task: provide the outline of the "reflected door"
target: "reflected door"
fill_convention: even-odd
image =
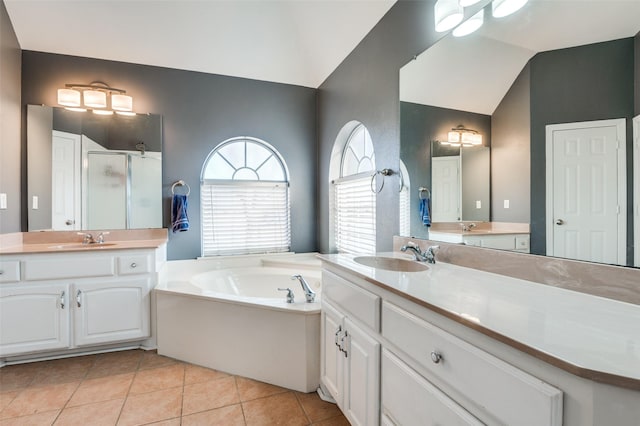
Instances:
[[[461,200],[460,183],[460,156],[449,156],[447,157],[432,157],[432,222],[455,222],[460,220],[460,204]]]
[[[547,203],[547,236],[547,254],[560,257],[588,261],[616,264],[626,264],[626,169],[625,165],[624,120],[607,120],[602,122],[576,123],[547,126]]]
[[[57,131],[52,131],[52,172],[51,176],[52,194],[52,205],[51,214],[53,230],[81,230],[80,211],[80,135],[73,134]]]

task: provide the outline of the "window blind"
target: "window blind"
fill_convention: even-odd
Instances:
[[[376,198],[371,189],[371,175],[360,178],[339,180],[334,182],[334,239],[337,250],[342,253],[365,254],[374,254],[376,247]]]
[[[201,187],[202,231],[203,256],[279,252],[289,251],[291,243],[288,186],[286,182],[275,183],[269,182],[245,182],[215,183],[204,181]]]
[[[410,236],[410,218],[412,213],[410,204],[409,189],[407,186],[403,186],[399,194],[399,206],[400,218],[399,229],[400,235],[405,236]],[[414,214],[418,214],[417,212]]]

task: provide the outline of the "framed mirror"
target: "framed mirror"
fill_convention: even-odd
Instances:
[[[28,230],[137,229],[162,227],[162,120],[160,116],[149,114],[100,116],[87,112],[76,112],[54,107],[27,105],[27,138]]]
[[[431,239],[433,232],[420,222],[418,186],[430,188],[434,211],[439,198],[432,178],[433,160],[439,157],[436,141],[446,140],[446,132],[459,125],[477,130],[483,135],[483,146],[490,151],[488,225],[513,224],[520,232],[525,228],[530,239],[526,246],[531,253],[613,264],[634,265],[634,214],[632,157],[634,136],[631,123],[635,112],[634,86],[640,84],[637,53],[640,48],[640,3],[623,1],[597,2],[556,1],[552,2],[530,0],[521,10],[506,18],[492,18],[490,5],[485,10],[485,22],[478,31],[465,37],[445,37],[400,70],[401,138],[401,160],[406,166],[411,184],[409,236]],[[600,180],[597,174],[587,175],[584,168],[566,183],[568,192],[561,198],[580,207],[580,202],[614,216],[594,216],[585,221],[586,208],[581,207],[575,221],[563,220],[555,214],[553,196],[558,181],[547,166],[557,160],[557,155],[547,148],[547,132],[554,134],[554,126],[565,124],[605,123],[611,120],[622,120],[623,128],[600,145],[610,151],[625,151],[621,161],[614,161],[615,175],[621,177],[614,189],[583,184]],[[575,223],[609,223],[611,217],[618,223],[611,235]],[[470,198],[473,205],[484,206],[478,195]],[[612,254],[605,254],[605,245],[615,247]],[[594,138],[581,147],[599,145]],[[617,198],[598,196],[610,193],[621,194]],[[570,236],[562,240],[557,237],[562,232]],[[585,195],[577,196],[579,184]],[[465,182],[461,181],[461,192],[465,190]],[[609,244],[611,238],[618,238],[615,243]],[[468,223],[461,212],[460,220]],[[486,222],[474,217],[473,222]]]

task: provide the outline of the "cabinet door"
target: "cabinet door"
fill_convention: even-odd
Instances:
[[[100,343],[133,340],[148,337],[150,329],[149,325],[150,317],[149,278],[141,278],[143,279],[102,282],[78,285],[74,287],[73,304],[76,308],[75,317],[75,346],[91,345]]]
[[[69,284],[48,284],[46,285],[36,285],[4,286],[0,287],[0,356],[4,356],[65,348],[69,347]]]
[[[349,318],[345,318],[345,328],[347,335],[347,340],[345,398],[343,411],[352,425],[371,426],[378,425],[380,420],[379,412],[380,354],[380,344],[350,321]]]
[[[343,408],[343,387],[344,353],[339,348],[340,340],[344,335],[344,316],[330,305],[323,301],[321,319],[322,323],[321,360],[321,380],[327,390],[337,403],[339,407]]]

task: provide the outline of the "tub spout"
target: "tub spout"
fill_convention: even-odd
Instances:
[[[310,287],[306,281],[302,276],[298,274],[299,275],[294,275],[290,278],[293,280],[298,279],[302,287],[305,294],[305,298],[308,303],[310,303],[314,302],[316,294]]]

